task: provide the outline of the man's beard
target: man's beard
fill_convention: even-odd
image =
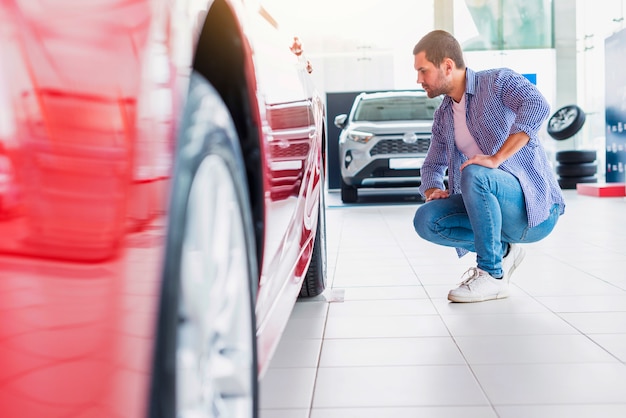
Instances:
[[[451,89],[451,83],[447,81],[443,75],[443,71],[440,70],[436,81],[435,85],[427,85],[425,88],[422,83],[422,87],[426,91],[429,98],[432,98],[449,93]]]

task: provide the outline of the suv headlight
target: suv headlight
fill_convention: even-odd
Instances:
[[[366,144],[370,139],[374,137],[374,134],[366,132],[358,131],[349,131],[347,134],[347,139],[357,142]]]

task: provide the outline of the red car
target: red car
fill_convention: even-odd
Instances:
[[[310,80],[310,67],[290,38],[283,37],[271,16],[254,2],[219,0],[0,0],[0,418],[221,417],[256,417],[258,378],[267,366],[297,298],[321,294],[325,285],[326,257],[324,211],[324,107]]]

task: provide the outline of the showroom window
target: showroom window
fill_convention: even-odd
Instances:
[[[551,0],[454,0],[454,32],[466,51],[529,49],[553,48],[553,9]]]

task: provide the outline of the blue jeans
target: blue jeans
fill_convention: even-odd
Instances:
[[[559,210],[557,204],[553,207],[548,218],[536,227],[529,228],[523,192],[517,179],[512,175],[499,169],[492,169],[477,165],[469,165],[462,170],[461,183],[461,194],[453,194],[448,198],[429,201],[419,207],[414,218],[414,227],[419,236],[428,241],[441,245],[459,248],[476,253],[477,267],[495,277],[502,277],[502,258],[510,243],[527,243],[539,241],[547,236],[553,229],[559,217]]]

